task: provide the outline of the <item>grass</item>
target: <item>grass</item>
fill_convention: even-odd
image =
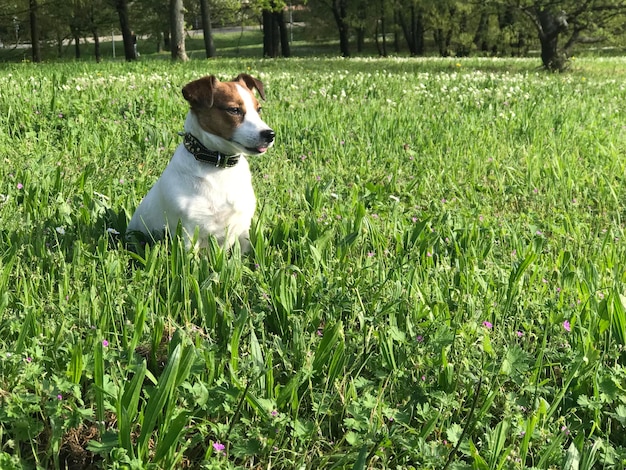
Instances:
[[[450,59],[297,59],[269,61],[241,58],[175,64],[148,60],[137,63],[14,64],[0,72],[0,146],[3,162],[0,173],[0,468],[263,468],[575,469],[622,468],[626,463],[625,345],[626,341],[625,149],[623,59],[578,59],[570,74],[554,75],[536,71],[536,60]],[[178,238],[134,254],[121,242],[128,219],[177,146],[186,108],[179,91],[183,84],[208,72],[230,79],[243,70],[258,77],[266,84],[265,120],[277,131],[277,145],[265,156],[251,160],[259,206],[252,227],[253,254],[225,253],[216,245],[198,253],[185,251]]]

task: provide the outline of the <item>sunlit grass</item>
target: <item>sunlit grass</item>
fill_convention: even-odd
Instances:
[[[553,75],[537,70],[535,60],[435,59],[219,60],[172,64],[167,61],[96,64],[11,65],[0,74],[0,146],[3,162],[0,172],[0,468],[62,467],[72,459],[93,459],[101,467],[208,468],[444,468],[596,468],[620,468],[626,463],[624,346],[626,342],[624,224],[626,153],[626,88],[615,71],[624,69],[624,59],[576,59],[572,73]],[[252,229],[253,254],[243,258],[213,245],[201,253],[187,253],[177,239],[131,254],[121,242],[127,221],[178,145],[186,107],[179,90],[186,82],[209,72],[228,80],[244,70],[266,83],[265,120],[277,131],[277,144],[267,155],[251,160],[259,206]],[[84,455],[68,444],[70,434],[84,437]]]

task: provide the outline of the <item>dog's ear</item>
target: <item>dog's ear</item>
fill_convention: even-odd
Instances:
[[[237,81],[242,82],[246,85],[248,89],[253,90],[251,89],[256,88],[258,92],[260,97],[265,101],[265,96],[263,83],[257,79],[248,74],[242,73],[237,76],[233,81]]]
[[[218,79],[212,75],[210,76],[206,76],[191,82],[184,86],[182,90],[182,93],[184,97],[189,103],[192,108],[195,108],[200,106],[207,107],[211,107],[213,104],[213,93]]]

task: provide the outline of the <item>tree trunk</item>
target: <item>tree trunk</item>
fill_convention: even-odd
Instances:
[[[359,53],[363,52],[365,43],[365,32],[366,34],[365,28],[361,27],[357,27],[359,28],[356,28],[356,43],[357,53]]]
[[[424,55],[425,31],[423,13],[420,8],[416,15],[414,7],[412,10],[412,19],[414,35],[414,43],[415,51],[416,55]]]
[[[94,5],[92,3],[89,13],[89,28],[91,32],[93,38],[94,46],[94,53],[96,62],[99,63],[101,62],[101,57],[100,42],[98,28],[96,20],[95,15]]]
[[[382,40],[382,51],[381,55],[386,58],[387,54],[386,28],[385,15],[384,0],[380,0],[380,21]]]
[[[350,57],[349,38],[349,27],[347,21],[347,0],[333,0],[332,7],[333,15],[338,28],[340,45],[340,50],[343,57]]]
[[[489,17],[487,12],[483,11],[480,16],[479,23],[474,36],[473,42],[479,51],[486,52],[490,49],[486,39],[487,35]]]
[[[471,45],[460,41],[456,48],[456,56],[462,57],[466,57],[470,55],[471,49]],[[459,29],[460,37],[463,37],[468,31],[468,19],[467,15],[462,11],[461,16],[459,23]],[[450,39],[452,36],[450,34]],[[452,31],[450,28],[450,32]]]
[[[287,26],[284,19],[284,14],[282,9],[277,11],[275,8],[275,3],[272,1],[269,8],[262,10],[263,26],[263,55],[266,57],[277,58],[281,53],[283,57],[290,57],[289,36]]]
[[[215,48],[213,40],[210,13],[210,9],[208,4],[208,0],[200,0],[203,35],[206,55],[207,59],[215,56]]]
[[[447,57],[448,53],[447,48],[445,42],[445,35],[443,29],[438,28],[433,31],[434,40],[437,46],[439,53],[441,57]]]
[[[280,37],[281,51],[282,56],[286,58],[290,56],[290,49],[288,29],[284,18],[284,14],[283,10],[274,12],[274,14],[276,23],[278,27]]]
[[[377,19],[374,34],[375,43],[377,51],[379,56],[382,56],[382,51],[379,38],[379,29],[380,21],[378,20]]]
[[[63,39],[60,33],[60,32],[57,31],[56,36],[56,38],[57,58],[61,58],[63,54]]]
[[[75,33],[73,36],[74,41],[75,55],[75,59],[79,59],[81,58],[80,41],[80,37],[79,35]]]
[[[41,62],[41,54],[39,40],[39,33],[37,13],[38,7],[36,0],[29,0],[29,9],[30,25],[31,33],[32,55],[32,60],[35,64]]]
[[[357,22],[355,26],[356,39],[356,43],[357,53],[362,53],[365,47],[366,27],[365,25],[368,23],[367,8],[360,8],[357,17]]]
[[[539,36],[541,47],[541,55],[543,66],[550,70],[557,71],[563,71],[567,66],[567,59],[566,54],[558,49],[558,36],[567,29],[567,23],[565,15],[563,12],[556,14],[544,9],[539,11],[537,15],[539,27]]]
[[[262,11],[263,27],[263,56],[266,57],[274,58],[278,57],[278,40],[277,27],[274,14],[271,9],[265,9]]]
[[[132,61],[136,59],[132,37],[132,32],[129,23],[128,5],[127,0],[116,0],[115,4],[120,22],[120,28],[122,33],[125,56],[126,61]]]
[[[100,44],[99,35],[96,27],[93,27],[92,32],[94,43],[94,49],[95,59],[97,63],[101,62],[101,55]]]
[[[557,37],[552,37],[540,36],[541,50],[541,54],[542,62],[545,67],[549,69],[553,69],[554,65],[555,58],[557,57],[557,52],[558,44]]]
[[[396,10],[394,13],[394,26],[393,30],[394,42],[394,50],[396,54],[400,53],[400,45],[399,32],[397,27],[398,23],[398,13]]]
[[[398,12],[398,19],[410,52],[411,56],[423,55],[424,51],[424,33],[423,16],[421,10],[416,10],[415,6],[411,6],[410,11],[410,22],[408,25],[402,10]]]
[[[184,25],[184,8],[182,0],[170,0],[170,19],[171,41],[171,56],[172,60],[176,60],[187,61],[188,59],[185,48]]]

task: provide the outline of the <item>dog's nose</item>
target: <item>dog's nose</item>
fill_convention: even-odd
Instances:
[[[271,129],[267,129],[260,132],[260,136],[268,143],[272,142],[274,140],[275,136],[275,132]]]

